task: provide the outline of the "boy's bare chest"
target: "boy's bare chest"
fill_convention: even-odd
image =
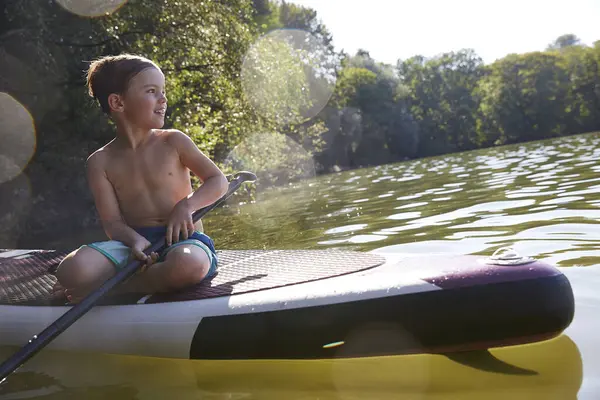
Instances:
[[[136,193],[168,188],[185,182],[186,176],[189,181],[189,174],[186,169],[179,160],[179,156],[175,150],[164,146],[156,146],[143,152],[124,154],[113,158],[107,170],[108,177],[117,191],[122,194],[128,193],[132,194]]]

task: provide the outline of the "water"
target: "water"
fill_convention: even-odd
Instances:
[[[372,250],[409,253],[490,254],[500,247],[510,245],[520,252],[562,266],[591,266],[600,262],[600,256],[595,252],[600,236],[596,223],[600,218],[600,160],[599,135],[593,134],[456,154],[328,175],[282,190],[261,193],[255,204],[243,207],[234,216],[220,211],[205,220],[206,228],[223,248],[342,248],[366,251]]]
[[[52,399],[98,398],[127,399],[162,399],[170,395],[179,399],[468,399],[490,398],[555,399],[593,398],[600,384],[600,355],[596,333],[600,327],[600,300],[595,283],[600,284],[599,259],[600,231],[596,226],[600,217],[600,134],[591,134],[425,159],[319,177],[284,189],[260,193],[255,203],[221,209],[204,219],[204,226],[220,248],[239,249],[255,248],[314,249],[339,248],[359,250],[419,254],[490,254],[500,247],[511,245],[519,252],[563,267],[573,284],[578,301],[575,321],[563,336],[548,342],[491,351],[500,359],[525,371],[500,373],[472,368],[443,356],[417,355],[354,360],[208,362],[42,351],[0,390],[0,399],[27,398]],[[0,348],[1,359],[14,349]]]

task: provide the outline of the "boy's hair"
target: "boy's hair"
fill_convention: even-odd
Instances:
[[[129,54],[123,54],[115,56],[106,56],[92,62],[87,72],[86,83],[88,90],[90,96],[98,100],[102,109],[106,114],[110,114],[110,108],[108,104],[108,96],[113,93],[121,94],[125,92],[130,80],[136,75],[143,70],[152,67],[159,68],[155,63],[148,59],[140,56]]]

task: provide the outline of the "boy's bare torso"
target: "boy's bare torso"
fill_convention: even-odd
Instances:
[[[177,203],[192,192],[189,170],[180,161],[179,155],[174,145],[170,143],[168,131],[155,130],[137,149],[125,148],[118,148],[113,141],[99,150],[97,155],[102,157],[102,163],[107,177],[114,189],[119,205],[120,210],[126,224],[132,227],[155,226],[162,226],[166,225],[169,215]]]

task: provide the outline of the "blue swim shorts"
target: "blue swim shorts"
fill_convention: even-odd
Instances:
[[[178,241],[165,249],[159,255],[159,261],[163,261],[170,250],[182,245],[193,245],[203,249],[206,253],[211,263],[209,271],[206,278],[213,276],[218,268],[218,260],[213,240],[205,234],[196,230],[188,239]],[[108,258],[114,264],[116,269],[120,269],[126,266],[133,258],[130,248],[120,241],[114,240],[108,240],[88,244],[85,246],[95,249]],[[166,227],[162,226],[150,227],[132,228],[138,233],[146,238],[149,242],[154,243],[162,238],[166,237]]]

